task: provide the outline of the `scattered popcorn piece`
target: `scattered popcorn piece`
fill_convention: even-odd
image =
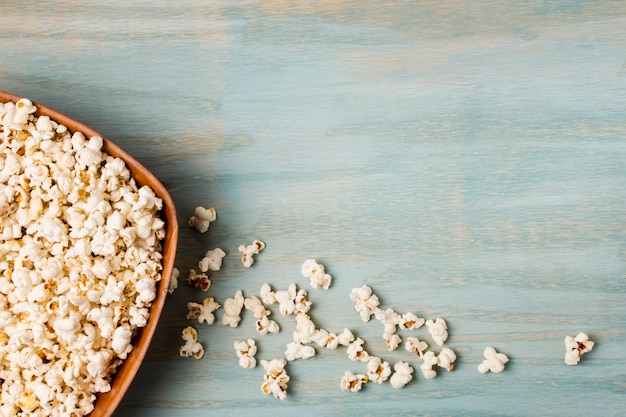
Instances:
[[[214,312],[222,306],[219,303],[215,302],[213,297],[209,297],[204,299],[201,304],[194,302],[188,302],[187,305],[188,311],[187,315],[187,319],[197,319],[201,323],[205,322],[210,325],[214,323],[215,317]]]
[[[393,334],[386,340],[386,344],[388,351],[395,351],[398,347],[401,344],[402,340],[400,336],[396,334]]]
[[[425,323],[425,319],[419,317],[411,312],[408,312],[399,317],[398,323],[401,329],[408,330],[414,330],[419,328]]]
[[[391,367],[387,361],[382,361],[382,359],[378,357],[370,356],[367,366],[367,375],[370,381],[380,384],[384,382],[388,379],[391,374]]]
[[[207,272],[208,270],[215,271],[219,271],[222,265],[222,261],[226,254],[221,248],[215,248],[217,249],[210,250],[206,252],[203,258],[199,261],[198,266],[201,272]]]
[[[595,342],[589,340],[588,336],[584,333],[580,332],[576,337],[566,336],[565,339],[566,352],[565,355],[565,363],[568,365],[576,365],[580,362],[582,355],[592,350]]]
[[[435,353],[431,351],[427,351],[422,357],[423,363],[419,366],[422,373],[426,379],[430,379],[435,378],[437,374],[433,367],[438,364],[438,359],[435,354]]]
[[[384,310],[378,308],[374,313],[376,319],[380,321],[384,325],[383,338],[387,341],[392,335],[396,333],[397,329],[397,324],[399,324],[401,316],[397,314],[395,310],[389,308]]]
[[[238,290],[235,295],[235,296],[231,298],[227,298],[224,302],[223,308],[222,325],[228,325],[231,327],[237,327],[242,319],[240,315],[244,305],[244,299],[242,291]]]
[[[340,386],[343,391],[356,392],[361,391],[363,384],[367,383],[369,379],[368,375],[360,374],[356,374],[356,375],[351,372],[347,371],[341,379]]]
[[[279,305],[279,312],[284,316],[290,315],[294,313],[296,308],[295,302],[297,294],[297,289],[296,284],[291,283],[287,290],[275,290],[274,295],[276,301]]]
[[[273,305],[277,303],[277,301],[275,297],[275,292],[274,292],[269,284],[265,283],[261,287],[259,295],[260,295],[262,302],[266,305]]]
[[[289,342],[286,346],[285,356],[286,360],[290,362],[299,359],[308,359],[315,356],[316,352],[312,346],[304,345],[299,342]]]
[[[241,341],[235,341],[234,346],[237,356],[239,359],[239,365],[244,368],[252,368],[256,367],[256,361],[255,357],[257,350],[256,342],[252,339],[249,339]]]
[[[484,351],[484,360],[478,367],[479,373],[485,373],[489,372],[498,373],[504,371],[505,365],[509,360],[507,356],[501,353],[499,353],[492,347],[486,347]]]
[[[429,319],[425,323],[428,328],[430,334],[437,345],[442,346],[448,338],[447,325],[446,321],[442,318],[438,318],[434,321]]]
[[[305,278],[309,278],[310,284],[313,288],[318,288],[327,289],[331,286],[332,279],[331,275],[325,273],[325,267],[317,262],[315,259],[308,259],[301,265],[301,273]]]
[[[339,340],[338,336],[334,333],[329,332],[325,347],[330,350],[334,350],[338,348],[339,344]]]
[[[307,299],[308,294],[306,290],[300,288],[296,294],[294,301],[294,311],[297,313],[307,313],[312,306],[312,302]]]
[[[407,362],[401,361],[394,364],[394,372],[391,376],[389,380],[392,387],[396,389],[401,389],[412,380],[414,370]]]
[[[293,341],[304,344],[312,342],[313,338],[316,333],[315,325],[308,314],[299,311],[296,315],[296,329],[293,334]]]
[[[206,292],[210,289],[212,283],[208,276],[202,273],[198,274],[194,269],[190,269],[187,279],[189,286],[195,289],[199,289]]]
[[[454,351],[450,348],[444,347],[440,352],[437,358],[437,365],[442,368],[447,369],[445,370],[452,371],[454,368],[454,363],[456,359],[456,355]]]
[[[262,317],[270,315],[272,313],[268,310],[267,310],[262,302],[259,298],[255,296],[251,296],[244,299],[244,306],[246,310],[251,311],[256,319],[261,319]]]
[[[257,331],[260,335],[265,335],[269,333],[277,333],[280,331],[280,327],[276,321],[269,319],[266,314],[259,319],[255,323],[255,327]]]
[[[254,262],[253,256],[257,254],[265,248],[265,243],[259,240],[254,240],[252,244],[246,246],[241,244],[238,249],[239,252],[242,252],[242,258],[241,258],[243,266],[247,268],[251,267]]]
[[[353,288],[350,294],[350,299],[355,302],[355,308],[364,322],[368,322],[377,309],[378,309],[379,302],[378,297],[374,294],[369,286],[365,285],[358,288]]]
[[[194,228],[201,233],[204,233],[208,230],[210,223],[216,220],[216,212],[214,208],[210,208],[196,207],[193,214],[190,218],[188,222],[189,227],[193,227]]]
[[[177,268],[173,268],[171,275],[168,291],[171,295],[178,287],[178,280],[180,276],[180,272]]]
[[[364,362],[369,360],[369,356],[368,352],[364,350],[363,343],[364,345],[364,339],[358,338],[353,341],[347,346],[347,354],[349,358],[354,361],[362,361]]]
[[[337,336],[338,342],[340,345],[347,346],[355,340],[355,338],[353,334],[349,329],[345,328],[344,328],[343,332]]]
[[[180,356],[185,357],[190,357],[192,356],[198,359],[202,358],[204,354],[204,349],[202,345],[198,342],[198,334],[195,328],[189,326],[182,330],[182,337],[185,343],[179,350]]]
[[[428,348],[428,344],[426,342],[422,341],[415,337],[407,337],[405,344],[405,350],[415,353],[420,360],[423,356],[423,352]]]
[[[264,382],[261,387],[263,393],[266,395],[272,394],[276,398],[283,400],[286,398],[288,383],[290,379],[285,370],[286,360],[282,359],[274,359],[269,361],[265,360],[261,360],[261,365],[265,368]]]

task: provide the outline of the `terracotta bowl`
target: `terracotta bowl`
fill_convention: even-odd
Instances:
[[[163,202],[162,217],[165,222],[166,236],[162,243],[163,251],[162,278],[158,285],[157,295],[151,307],[149,319],[147,325],[139,330],[133,341],[133,349],[114,375],[109,392],[98,394],[94,409],[89,417],[106,417],[112,415],[125,394],[136,374],[146,354],[154,333],[168,293],[168,289],[175,260],[178,232],[178,226],[175,206],[168,192],[161,182],[146,168],[121,148],[92,129],[56,111],[38,103],[32,102],[37,107],[36,116],[47,116],[58,123],[65,125],[71,132],[80,131],[88,138],[99,135],[103,140],[103,150],[110,155],[121,158],[125,162],[133,177],[140,186],[149,185]],[[0,102],[17,102],[21,97],[0,91]]]

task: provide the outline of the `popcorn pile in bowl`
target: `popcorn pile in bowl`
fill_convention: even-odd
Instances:
[[[158,181],[134,160],[98,135],[87,137],[79,129],[71,133],[67,126],[40,112],[31,101],[3,93],[0,97],[0,376],[1,385],[0,415],[77,416],[88,415],[110,415],[126,390],[143,357],[162,307],[172,267],[177,228],[171,200]],[[95,405],[98,393],[111,393],[100,408]],[[145,185],[140,185],[131,173],[131,168],[140,174]],[[167,201],[167,220],[163,220],[164,196]],[[134,359],[126,368],[123,364],[130,356]],[[107,146],[115,152],[106,152]]]

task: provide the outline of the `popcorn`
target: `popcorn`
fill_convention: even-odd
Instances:
[[[265,316],[267,316],[272,313],[264,307],[262,302],[257,296],[252,296],[244,299],[244,305],[245,309],[251,311],[256,319],[260,319]]]
[[[428,328],[428,331],[437,345],[442,346],[448,337],[447,324],[444,319],[438,318],[434,321],[429,319],[425,323]]]
[[[350,299],[355,302],[355,308],[364,322],[368,322],[373,314],[378,310],[379,301],[377,296],[372,293],[372,289],[366,285],[361,286],[363,287],[351,289]]]
[[[378,357],[370,356],[367,365],[367,375],[370,381],[380,384],[384,382],[388,379],[391,374],[391,368],[388,362],[384,361]]]
[[[489,372],[498,373],[504,371],[505,365],[509,360],[507,356],[501,353],[499,353],[492,347],[486,347],[484,351],[484,360],[478,367],[478,371],[481,373],[485,373]]]
[[[386,340],[386,344],[388,351],[392,351],[396,350],[402,341],[402,340],[399,335],[395,334],[393,334]]]
[[[315,259],[308,259],[301,265],[301,273],[305,278],[309,278],[310,284],[313,288],[318,288],[327,289],[331,286],[332,279],[331,275],[325,273],[325,269],[323,265],[317,263]]]
[[[423,356],[423,352],[428,348],[428,344],[426,342],[422,341],[415,337],[407,337],[405,344],[405,350],[416,353],[417,356],[420,360]]]
[[[423,375],[426,379],[430,379],[435,378],[437,374],[433,367],[438,364],[439,361],[434,352],[428,350],[422,357],[423,363],[420,365],[420,369]]]
[[[394,364],[394,372],[391,376],[389,381],[392,387],[396,389],[401,389],[412,380],[413,376],[414,369],[406,362],[401,361]]]
[[[263,393],[266,395],[272,394],[276,398],[283,400],[286,398],[287,388],[288,388],[287,384],[290,379],[285,370],[286,361],[283,359],[274,359],[269,361],[265,360],[261,360],[261,365],[265,368],[264,382],[261,387]]]
[[[363,384],[367,383],[369,379],[367,375],[361,374],[356,374],[356,375],[351,372],[347,371],[344,375],[341,380],[340,386],[343,391],[357,392],[362,389]]]
[[[425,323],[425,319],[419,317],[412,313],[408,312],[399,317],[398,323],[400,328],[406,330],[414,330],[419,328]]]
[[[262,286],[259,294],[263,303],[266,305],[272,305],[276,304],[275,292],[274,292],[269,284],[266,283],[262,285]]]
[[[296,309],[295,301],[298,294],[296,284],[291,283],[287,290],[278,290],[274,292],[274,297],[279,305],[279,312],[284,316],[290,315],[294,313]]]
[[[380,309],[376,309],[374,312],[375,317],[384,325],[383,337],[386,341],[394,334],[396,333],[397,327],[396,327],[400,322],[401,316],[396,313],[394,309],[389,308],[384,310]]]
[[[236,351],[237,356],[239,359],[239,365],[244,368],[252,368],[256,367],[256,361],[255,356],[257,351],[256,342],[252,339],[246,339],[248,340],[234,342],[234,347]]]
[[[187,319],[197,319],[201,323],[205,322],[209,325],[213,324],[215,319],[214,312],[219,309],[221,305],[215,301],[213,297],[208,297],[203,300],[201,304],[194,302],[188,302],[187,304],[188,312],[186,316]]]
[[[222,261],[226,254],[222,249],[218,248],[211,250],[207,251],[204,256],[199,262],[198,266],[201,272],[207,272],[208,270],[215,271],[219,271],[222,265]]]
[[[242,252],[242,258],[241,258],[243,266],[247,268],[251,267],[254,262],[253,256],[257,254],[265,248],[265,243],[259,240],[254,240],[252,244],[246,246],[241,244],[238,249],[239,252]]]
[[[172,271],[169,285],[168,292],[171,294],[177,289],[178,285],[178,279],[180,276],[180,272],[177,268],[173,268]]]
[[[228,298],[224,301],[223,309],[222,324],[224,325],[228,325],[231,327],[237,327],[241,319],[240,314],[244,305],[244,299],[242,291],[237,291],[234,297]]]
[[[189,227],[195,228],[199,233],[204,233],[209,229],[210,223],[216,220],[216,212],[214,208],[210,208],[196,207],[193,214],[190,218],[188,222]]]
[[[260,335],[265,335],[269,333],[277,333],[280,331],[280,327],[276,321],[269,319],[266,314],[259,319],[255,323],[255,327],[257,331]]]
[[[580,362],[582,355],[592,350],[595,342],[589,340],[588,336],[584,333],[580,332],[576,337],[566,336],[565,339],[566,352],[565,355],[565,363],[568,365],[576,365]]]
[[[187,283],[194,289],[199,289],[206,292],[210,289],[212,283],[208,276],[202,273],[198,274],[194,269],[190,269],[187,279]]]
[[[347,346],[355,340],[355,338],[353,334],[349,329],[345,328],[341,334],[337,335],[337,340],[339,345]]]
[[[360,338],[355,339],[355,340],[348,344],[347,349],[347,354],[350,359],[354,361],[369,361],[369,356],[368,352],[363,349],[364,340]]]
[[[291,362],[297,359],[308,359],[316,355],[315,349],[312,346],[304,345],[302,343],[294,341],[286,345],[285,357],[287,361]]]
[[[191,326],[187,326],[182,332],[182,337],[185,343],[179,350],[180,356],[185,357],[189,357],[193,356],[194,358],[199,359],[203,357],[204,353],[204,349],[202,345],[198,342],[198,334],[195,328]]]
[[[437,358],[437,364],[438,366],[447,370],[450,372],[454,369],[454,363],[456,359],[456,355],[454,351],[450,348],[444,347],[440,352]]]

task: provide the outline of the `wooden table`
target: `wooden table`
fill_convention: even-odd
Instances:
[[[215,207],[218,218],[204,235],[182,226],[176,265],[182,272],[181,285],[170,297],[147,358],[115,416],[158,417],[317,415],[619,416],[626,403],[626,6],[623,2],[307,1],[69,1],[7,2],[0,5],[0,88],[46,104],[94,128],[122,146],[156,174],[171,191],[183,226],[196,206]],[[252,337],[259,346],[257,360],[282,357],[295,327],[293,317],[282,317],[274,306],[272,316],[282,327],[280,334],[259,336],[248,311],[237,329],[221,325],[221,309],[213,326],[186,320],[186,303],[210,296],[221,302],[241,288],[246,296],[257,295],[263,282],[284,290],[292,283],[309,291],[312,318],[320,327],[339,333],[346,327],[365,340],[367,351],[390,362],[406,361],[416,368],[413,381],[403,389],[369,383],[358,394],[341,391],[339,382],[346,371],[365,373],[365,363],[349,361],[345,351],[317,348],[317,357],[287,364],[291,380],[285,402],[262,394],[263,368],[239,368],[232,343]],[[422,376],[418,357],[402,349],[387,352],[378,320],[362,323],[349,296],[351,288],[370,285],[384,307],[448,321],[450,336],[446,344],[459,355],[454,369],[428,381]],[[206,293],[189,288],[183,279],[207,250],[219,247],[227,253],[222,270],[211,274],[214,286]],[[564,365],[564,336],[585,332],[597,343],[577,367]],[[335,279],[329,290],[312,289],[299,270],[308,257],[319,260]],[[179,357],[181,330],[193,323],[207,352],[201,360]],[[502,374],[478,373],[484,347],[491,345],[511,358]],[[267,244],[250,269],[242,268],[237,247],[258,238]],[[418,336],[437,350],[424,327],[401,336]]]

